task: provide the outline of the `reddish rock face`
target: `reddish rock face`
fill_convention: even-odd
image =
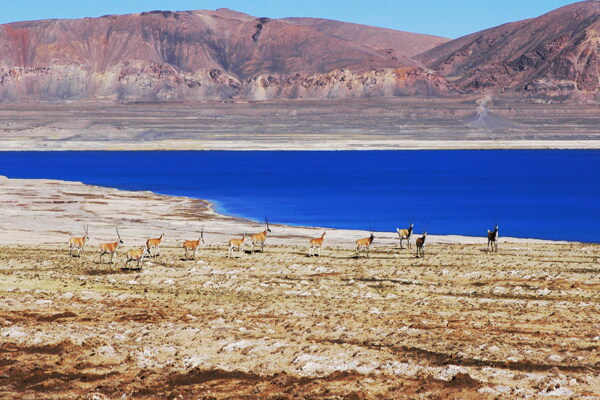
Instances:
[[[394,49],[372,46],[377,28],[364,27],[370,34],[361,36],[361,26],[353,26],[355,40],[338,36],[325,29],[289,21],[255,17],[225,9],[215,11],[169,12],[165,11],[77,20],[49,20],[15,23],[0,26],[0,101],[101,99],[114,100],[193,100],[241,98],[249,99],[290,98],[356,97],[407,94],[436,94],[446,92],[444,79],[423,68],[422,64]],[[413,34],[414,46],[423,50],[439,39]]]
[[[536,18],[507,24],[470,35],[441,45],[416,57],[425,64],[445,76],[454,88],[462,92],[500,91],[509,90],[550,98],[564,99],[577,95],[600,95],[600,2],[588,0],[570,5]]]

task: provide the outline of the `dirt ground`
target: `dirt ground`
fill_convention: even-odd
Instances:
[[[60,104],[0,104],[0,150],[307,150],[418,149],[489,149],[571,148],[600,149],[600,116],[598,103],[546,104],[527,103],[507,95],[501,95],[485,103],[488,111],[481,113],[482,95],[441,98],[400,97],[338,100],[306,100],[246,102],[98,103],[79,102]]]
[[[374,248],[370,258],[355,259],[350,247],[325,248],[321,257],[307,257],[307,247],[276,245],[267,243],[264,253],[246,254],[230,260],[224,246],[204,246],[196,260],[182,260],[183,252],[175,247],[162,248],[162,255],[145,261],[141,270],[123,270],[124,256],[121,251],[114,266],[96,263],[96,247],[88,247],[82,258],[69,257],[66,245],[6,245],[0,247],[0,399],[368,399],[425,399],[600,398],[600,276],[600,246],[583,244],[501,243],[499,253],[487,255],[480,244],[430,244],[423,259],[415,259],[414,252],[391,246]]]

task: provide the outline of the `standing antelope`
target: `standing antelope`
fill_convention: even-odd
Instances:
[[[410,239],[412,235],[413,229],[413,224],[411,223],[408,229],[401,229],[397,228],[397,232],[399,236],[400,240],[400,248],[402,249],[402,242],[405,238],[407,240],[409,249],[411,248]]]
[[[495,225],[495,230],[493,231],[488,230],[488,242],[486,250],[488,253],[490,249],[490,244],[492,252],[497,252],[498,248],[497,244],[499,236],[498,233],[499,227]]]
[[[367,257],[369,257],[369,249],[374,239],[374,236],[372,232],[369,238],[358,239],[356,242],[356,256],[358,259],[360,252],[361,248],[364,248],[366,251]]]
[[[160,256],[160,247],[159,247],[164,238],[164,231],[159,238],[152,239],[148,239],[146,242],[146,246],[148,249],[148,253],[150,257],[159,256]],[[156,248],[157,252],[157,254],[153,255],[151,249]]]
[[[109,243],[106,243],[100,244],[100,252],[101,250],[99,262],[102,263],[102,259],[103,255],[107,254],[111,254],[111,264],[115,263],[114,262],[114,259],[116,255],[117,250],[123,243],[119,233],[118,228],[116,228],[116,232],[118,236],[118,241]]]
[[[262,232],[255,234],[251,236],[251,251],[252,255],[254,252],[254,248],[255,244],[259,244],[260,242],[261,248],[261,252],[263,252],[264,248],[264,244],[267,237],[268,233],[272,232],[271,231],[269,227],[268,219],[265,217],[266,227],[266,229]]]
[[[194,241],[187,240],[183,242],[183,247],[185,252],[184,257],[186,260],[188,257],[188,251],[192,251],[193,253],[193,258],[195,261],[197,254],[197,252],[199,249],[200,244],[204,244],[203,234],[204,230],[204,226],[201,231],[201,234],[198,240]]]
[[[320,256],[320,253],[324,243],[325,235],[326,237],[326,232],[323,232],[322,236],[319,238],[312,238],[310,241],[310,245],[309,256],[313,256],[314,254],[314,250],[316,247],[317,251],[317,256],[321,257]]]
[[[89,241],[88,230],[88,225],[84,223],[84,233],[85,233],[83,237],[73,237],[69,239],[69,255],[72,256],[72,251],[77,248],[77,256],[79,257],[81,256],[81,252],[83,252],[86,242]]]
[[[424,232],[422,236],[418,238],[417,237],[416,243],[417,253],[416,258],[424,257],[424,248],[427,235],[427,232]]]
[[[240,254],[240,258],[243,253],[243,249],[245,241],[246,243],[247,237],[245,233],[241,239],[232,239],[228,242],[229,246],[228,253],[228,257],[233,257],[233,249],[235,248],[239,249]]]
[[[125,264],[124,268],[127,268],[127,264],[131,261],[137,261],[137,265],[138,269],[140,268],[140,264],[143,260],[143,259],[146,254],[150,254],[147,245],[142,248],[128,250],[126,254],[127,260]]]

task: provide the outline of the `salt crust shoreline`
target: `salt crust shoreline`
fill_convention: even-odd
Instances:
[[[187,151],[191,150],[198,151],[204,150],[209,151],[337,151],[380,150],[544,150],[557,150],[561,149],[582,150],[600,150],[600,140],[465,140],[461,141],[451,140],[397,140],[389,139],[381,140],[371,139],[366,143],[364,139],[328,140],[309,141],[292,138],[288,140],[266,142],[261,140],[248,139],[242,140],[157,140],[143,142],[137,141],[82,141],[72,140],[68,141],[48,140],[3,140],[0,146],[0,151]]]
[[[142,245],[146,238],[166,233],[165,246],[181,246],[181,241],[196,238],[201,230],[205,229],[207,245],[224,245],[230,239],[244,233],[254,233],[264,229],[264,223],[220,214],[215,211],[213,204],[204,200],[155,194],[147,191],[137,192],[88,185],[78,182],[39,179],[10,179],[0,175],[0,202],[3,206],[0,224],[0,245],[29,244],[65,244],[70,236],[81,235],[85,223],[90,225],[90,247],[115,238],[114,226],[118,226],[125,242],[125,247]],[[305,246],[311,237],[319,236],[322,231],[327,230],[327,246],[352,248],[356,239],[370,235],[368,231],[278,225],[274,224],[268,242],[274,245],[286,245]],[[428,235],[428,244],[487,244],[485,236],[475,237],[455,235]],[[376,232],[373,247],[398,246],[398,235],[394,232]],[[524,244],[531,243],[571,243],[566,241],[551,241],[535,239],[501,237],[500,243]],[[484,234],[486,227],[481,227]]]

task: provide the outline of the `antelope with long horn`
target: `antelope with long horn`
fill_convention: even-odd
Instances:
[[[314,250],[317,249],[317,256],[321,257],[320,256],[321,250],[323,248],[325,236],[326,236],[326,232],[323,232],[322,236],[317,238],[312,238],[310,241],[309,257],[314,255]]]
[[[491,247],[492,252],[497,252],[498,250],[498,244],[497,246],[499,236],[498,232],[499,228],[496,224],[494,231],[492,231],[488,230],[488,242],[486,250],[488,253]]]
[[[406,239],[408,243],[408,249],[412,248],[411,247],[410,239],[412,235],[413,231],[413,226],[415,226],[411,223],[408,229],[401,229],[397,228],[397,232],[400,240],[400,249],[403,249],[402,244],[402,240]]]
[[[105,254],[111,254],[111,264],[115,263],[114,262],[114,258],[116,257],[116,253],[118,249],[123,243],[119,233],[118,228],[115,228],[118,236],[118,241],[114,242],[100,244],[100,248],[101,254],[100,252],[99,262],[102,263],[102,259]]]
[[[244,245],[247,239],[247,235],[244,233],[243,237],[240,239],[235,238],[230,240],[229,240],[228,244],[229,246],[228,253],[228,257],[233,257],[233,253],[234,249],[239,249],[240,257],[242,256],[243,252]]]
[[[417,252],[416,256],[417,258],[424,257],[424,251],[425,243],[427,235],[427,232],[424,232],[422,236],[416,239],[416,244]]]
[[[160,256],[160,245],[164,238],[164,231],[159,238],[152,239],[148,239],[146,242],[146,246],[148,249],[148,253],[150,257]],[[157,252],[157,254],[152,255],[152,249],[155,248]]]
[[[193,259],[195,260],[197,256],[197,251],[199,250],[200,244],[204,244],[203,234],[204,232],[204,227],[202,227],[201,234],[198,240],[194,241],[192,240],[188,240],[183,242],[183,246],[185,253],[183,258],[188,259],[188,252],[193,252]]]
[[[77,249],[77,256],[80,257],[82,252],[83,252],[86,242],[89,241],[88,229],[88,225],[84,223],[84,236],[82,237],[73,237],[69,239],[69,255],[72,256],[73,249]]]
[[[261,245],[261,252],[265,251],[264,250],[264,244],[268,234],[269,233],[271,232],[268,221],[268,217],[265,217],[266,227],[266,229],[262,232],[255,234],[251,236],[251,252],[253,255],[254,251],[254,247],[257,243]]]
[[[127,268],[128,263],[132,261],[137,261],[137,266],[139,270],[140,266],[140,265],[143,261],[143,259],[146,254],[150,254],[147,245],[142,248],[132,249],[128,251],[127,252],[126,254],[127,260],[125,264],[124,268]]]
[[[369,237],[360,239],[359,238],[356,242],[356,258],[358,258],[360,253],[361,249],[365,249],[367,257],[369,257],[369,249],[374,239],[374,235],[372,232]]]

